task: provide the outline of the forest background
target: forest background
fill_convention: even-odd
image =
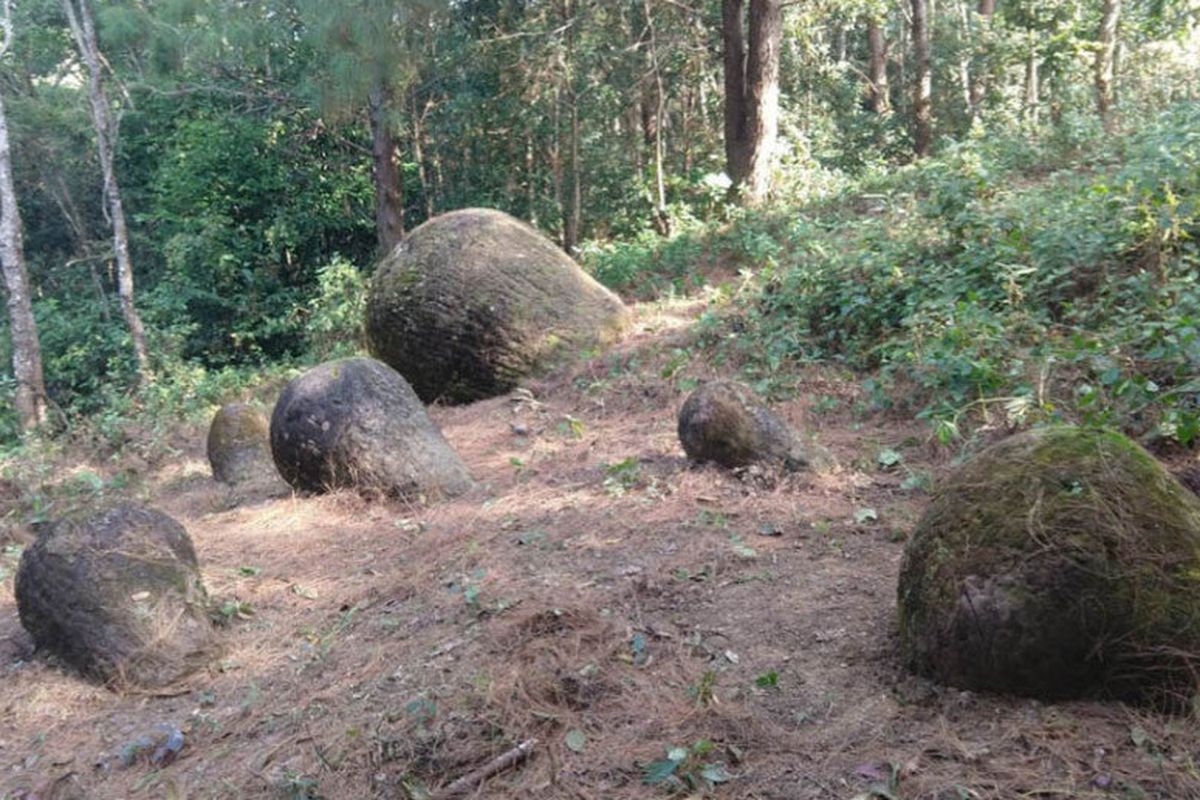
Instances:
[[[9,322],[0,339],[0,441],[18,448],[29,431],[124,442],[130,426],[165,427],[275,373],[360,348],[361,304],[373,265],[407,230],[440,212],[472,205],[500,208],[539,227],[626,298],[664,298],[709,286],[710,308],[672,365],[694,358],[733,359],[758,390],[775,398],[795,391],[793,365],[815,361],[843,366],[864,382],[872,408],[900,407],[929,421],[931,434],[950,444],[981,421],[1060,419],[1117,425],[1139,436],[1190,444],[1200,438],[1200,285],[1200,4],[1192,0],[910,0],[619,0],[456,0],[449,2],[174,0],[23,0],[3,3],[0,259],[5,267]]]

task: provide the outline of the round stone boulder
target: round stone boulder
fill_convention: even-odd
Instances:
[[[213,476],[217,481],[233,486],[264,480],[276,475],[276,470],[271,454],[269,436],[269,423],[267,417],[254,406],[242,403],[230,403],[221,407],[212,420],[207,439],[207,454]]]
[[[742,384],[728,381],[712,381],[700,385],[686,400],[678,413],[678,436],[688,457],[698,462],[712,462],[727,468],[737,468],[757,463],[781,465],[788,470],[825,469],[832,463],[829,455],[816,445],[805,443],[797,432],[759,401],[751,389]]]
[[[619,298],[582,271],[564,252],[532,227],[504,213],[488,209],[465,209],[438,216],[417,227],[378,265],[368,295],[365,328],[371,353],[401,373],[424,402],[466,403],[507,393],[527,376],[544,371],[583,351],[613,342],[629,324],[629,313]]]
[[[469,471],[428,416],[418,396],[399,374],[385,364],[370,358],[349,358],[321,364],[291,381],[278,399],[270,423],[271,448],[278,471],[289,484],[302,491],[321,492],[346,486],[407,499],[436,499],[460,494],[473,486]]]
[[[1107,697],[1158,705],[1188,702],[1200,667],[1200,500],[1177,481],[1144,449],[1117,432],[1056,425],[1013,436],[983,451],[943,481],[906,547],[898,584],[900,644],[904,661],[916,672],[954,686],[1056,699]]]
[[[152,509],[129,504],[116,506],[81,520],[60,520],[49,526],[22,555],[14,589],[20,619],[38,647],[51,652],[84,673],[118,687],[160,687],[174,682],[209,663],[217,648],[194,548],[184,527],[170,517]]]

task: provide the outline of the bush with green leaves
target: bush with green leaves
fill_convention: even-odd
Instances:
[[[743,363],[756,390],[774,394],[790,384],[796,363],[837,362],[860,372],[876,405],[899,406],[930,421],[940,439],[950,442],[970,424],[999,419],[1015,424],[1058,419],[1119,426],[1132,433],[1165,437],[1186,445],[1200,439],[1200,242],[1200,107],[1183,104],[1126,137],[1106,137],[1085,124],[1046,142],[992,135],[949,146],[938,156],[891,172],[868,171],[839,193],[798,207],[730,215],[730,222],[693,228],[670,240],[606,246],[590,252],[589,267],[613,286],[633,288],[678,280],[701,259],[751,271],[759,283],[725,319],[706,317],[699,329],[701,340]]]
[[[1157,432],[1187,445],[1200,436],[1200,410],[1195,399],[1200,386],[1200,285],[1200,109],[1183,105],[1132,136],[1061,163],[1063,152],[1046,154],[1047,175],[999,142],[968,142],[856,194],[849,194],[794,218],[785,234],[784,256],[747,315],[761,369],[774,371],[786,360],[832,360],[879,373],[871,385],[882,402],[895,395],[935,422],[943,438],[953,437],[964,418],[989,418],[994,408],[1014,422],[1063,417],[1091,423],[1118,424],[1135,433]]]

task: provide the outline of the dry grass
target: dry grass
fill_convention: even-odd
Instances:
[[[1194,760],[1200,741],[1190,720],[1143,715],[1119,705],[1076,703],[1053,705],[942,689],[903,673],[894,655],[895,582],[903,541],[927,498],[900,487],[907,473],[878,471],[874,458],[882,446],[901,450],[909,469],[935,472],[943,466],[913,424],[851,414],[854,386],[821,372],[803,376],[811,391],[778,411],[817,434],[843,466],[828,476],[733,475],[687,464],[673,433],[681,378],[724,374],[697,361],[668,381],[660,376],[696,308],[642,309],[637,333],[619,349],[515,395],[432,413],[481,483],[471,495],[428,508],[367,501],[347,492],[320,497],[238,498],[207,478],[201,431],[186,451],[130,490],[181,520],[193,535],[211,592],[254,613],[228,624],[223,661],[172,697],[116,695],[31,654],[6,582],[0,596],[0,790],[10,797],[189,798],[414,797],[458,778],[528,738],[539,740],[531,759],[493,777],[470,796],[493,798],[638,798],[665,796],[666,789],[642,785],[642,765],[703,739],[714,743],[706,762],[724,762],[733,778],[710,794],[727,798],[852,798],[895,776],[901,798],[1200,797]],[[170,765],[122,764],[122,748],[164,725],[184,731],[186,747]],[[843,398],[837,410],[816,412],[820,396]],[[855,521],[863,508],[876,509],[878,521]]]

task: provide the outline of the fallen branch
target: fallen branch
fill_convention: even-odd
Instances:
[[[432,800],[447,800],[475,787],[488,778],[516,765],[528,757],[536,744],[537,739],[529,739],[502,754],[486,764],[463,777],[456,780],[433,795]]]

